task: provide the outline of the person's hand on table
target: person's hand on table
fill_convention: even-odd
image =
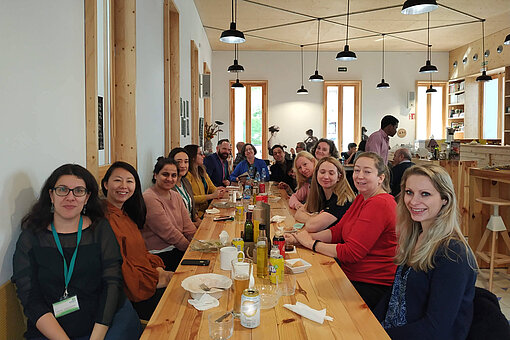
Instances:
[[[174,272],[169,271],[165,271],[163,268],[159,267],[155,268],[157,269],[159,276],[157,286],[156,288],[163,288],[167,287],[174,273]]]
[[[314,241],[309,233],[305,230],[301,230],[293,234],[294,238],[302,245],[307,248],[310,249],[312,248]]]
[[[226,189],[223,187],[219,187],[219,189],[218,187],[216,191],[217,193],[217,197],[221,199],[222,198],[223,198],[226,192]]]
[[[294,238],[294,233],[284,233],[285,241],[286,244],[294,245],[298,245],[299,243],[295,237]]]
[[[230,181],[226,179],[221,182],[226,186],[229,186],[230,185]]]
[[[202,221],[202,219],[201,219],[197,217],[196,216],[196,220],[192,223],[198,228],[199,227]]]
[[[305,205],[301,203],[298,203],[296,204],[294,209],[297,210],[303,207]]]

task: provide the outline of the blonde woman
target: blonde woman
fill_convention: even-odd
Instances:
[[[289,234],[305,247],[328,256],[335,257],[349,279],[370,309],[374,308],[384,295],[388,294],[391,290],[395,274],[396,266],[393,262],[396,250],[395,220],[396,216],[396,203],[393,197],[389,193],[389,172],[381,157],[371,152],[367,152],[360,155],[354,163],[353,180],[356,187],[360,193],[339,222],[331,228],[313,233],[304,230],[294,234]],[[311,194],[307,202],[312,202]]]
[[[350,206],[355,196],[346,179],[344,170],[340,163],[337,159],[330,157],[325,157],[318,162],[314,170],[307,202],[304,206],[297,210],[295,217],[297,221],[305,223],[304,229],[310,232],[317,232],[335,225],[342,217]]]
[[[294,161],[294,172],[296,175],[297,189],[295,193],[290,196],[289,203],[290,208],[297,210],[303,206],[307,199],[313,174],[317,161],[313,155],[306,151],[300,151],[297,155]]]
[[[413,338],[434,339],[465,339],[468,334],[473,316],[473,304],[477,267],[475,258],[460,229],[456,198],[451,178],[442,167],[435,165],[413,166],[404,172],[401,187],[401,195],[397,209],[398,250],[394,261],[398,266],[389,303],[381,303],[375,311],[384,327],[392,339],[409,339]]]

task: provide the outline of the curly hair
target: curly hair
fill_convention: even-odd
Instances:
[[[325,138],[320,138],[315,144],[311,150],[311,154],[315,156],[315,152],[317,148],[320,143],[324,143],[328,144],[329,148],[329,152],[331,157],[338,159],[339,157],[339,153],[336,146],[334,142],[330,140]]]

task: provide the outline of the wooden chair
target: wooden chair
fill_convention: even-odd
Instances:
[[[480,197],[475,200],[481,203],[493,206],[493,213],[490,218],[476,251],[476,255],[486,262],[490,264],[489,275],[489,288],[488,290],[492,292],[494,266],[504,264],[510,263],[510,256],[496,252],[496,246],[499,234],[500,232],[506,246],[510,251],[510,238],[506,227],[501,216],[499,214],[499,206],[510,206],[510,201],[494,197]],[[491,246],[490,251],[484,251],[483,249],[487,241],[490,234],[491,234]]]

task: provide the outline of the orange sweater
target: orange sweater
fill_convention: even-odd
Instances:
[[[148,252],[141,234],[136,224],[122,211],[108,202],[106,216],[114,232],[120,247],[121,254],[123,259],[122,268],[122,272],[124,280],[124,289],[127,296],[131,301],[136,302],[146,300],[154,295],[159,278],[159,274],[156,268],[165,266],[161,258]]]

